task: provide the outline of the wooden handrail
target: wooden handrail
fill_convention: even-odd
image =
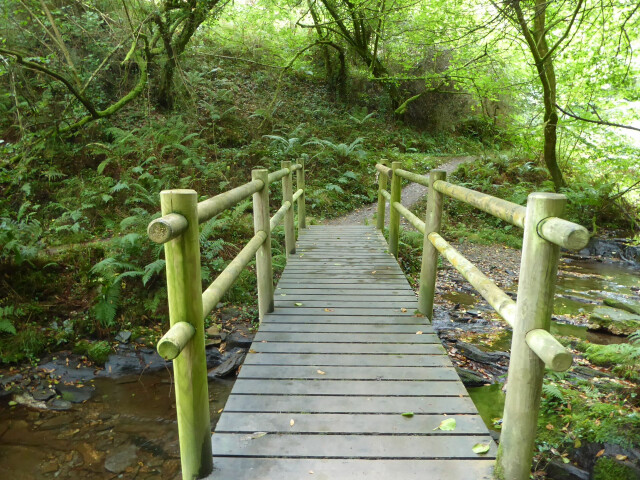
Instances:
[[[294,164],[283,162],[283,168],[271,174],[265,169],[253,170],[250,182],[198,203],[196,191],[190,190],[171,190],[161,192],[162,217],[156,219],[148,225],[148,235],[153,242],[164,243],[165,252],[170,323],[171,327],[158,343],[157,350],[162,357],[174,360],[177,411],[182,471],[183,478],[203,478],[212,471],[211,444],[206,362],[204,344],[204,319],[215,307],[255,255],[258,290],[259,317],[274,309],[271,240],[271,231],[284,217],[286,249],[288,253],[294,253],[293,206],[297,200],[299,229],[305,228],[305,180],[304,161]],[[254,236],[209,286],[202,293],[199,236],[199,225],[253,195],[254,213]],[[269,218],[269,188],[272,181],[282,179],[283,204],[273,217]],[[292,193],[292,172],[296,172],[297,192]]]
[[[448,260],[513,328],[511,355],[501,441],[496,471],[499,478],[514,480],[524,480],[529,478],[537,421],[544,364],[554,371],[565,371],[572,365],[572,354],[549,333],[560,246],[569,249],[583,249],[589,238],[588,231],[583,227],[561,218],[566,200],[564,195],[536,193],[529,196],[526,208],[495,197],[446,182],[446,172],[433,170],[428,177],[401,169],[399,162],[394,162],[391,172],[391,193],[385,192],[387,171],[379,165],[378,208],[378,229],[384,229],[384,198],[391,204],[391,219],[389,229],[389,249],[397,258],[398,232],[399,221],[393,214],[404,216],[416,229],[424,234],[422,265],[419,286],[419,311],[431,319],[435,286],[438,253]],[[494,216],[524,229],[524,237],[518,294],[515,302],[490,279],[439,235],[444,195],[464,202]],[[428,187],[427,210],[424,222],[401,204],[400,193],[401,179],[406,179]]]

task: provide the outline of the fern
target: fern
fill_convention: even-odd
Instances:
[[[5,318],[0,318],[0,333],[6,333],[14,335],[17,333],[15,328],[13,324],[9,319]]]
[[[630,334],[628,338],[630,343],[633,345],[639,345],[640,347],[640,330],[636,330],[634,333]]]
[[[121,296],[121,286],[120,282],[115,282],[110,285],[102,285],[97,304],[94,307],[94,315],[101,325],[108,328],[113,326],[115,323],[115,319]]]
[[[142,277],[143,286],[144,284],[146,286],[149,281],[154,275],[158,274],[164,270],[166,262],[164,259],[159,259],[148,264],[144,267],[144,274]]]
[[[566,401],[564,395],[557,385],[553,383],[544,383],[542,389],[544,394],[549,402],[550,401],[556,400],[560,402]]]

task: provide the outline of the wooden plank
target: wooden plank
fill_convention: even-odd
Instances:
[[[420,325],[424,326],[425,318],[414,316],[384,316],[380,315],[362,316],[357,317],[350,315],[334,315],[334,312],[324,312],[324,315],[319,315],[313,316],[313,323],[364,324],[382,324],[397,325],[401,324],[412,325]],[[305,315],[289,315],[271,314],[266,317],[263,324],[284,322],[285,323],[301,323],[310,324],[309,316]]]
[[[406,291],[395,295],[383,293],[364,295],[360,293],[342,294],[343,292],[333,290],[334,294],[311,290],[306,290],[307,293],[300,293],[294,294],[276,291],[275,297],[275,301],[284,301],[290,299],[295,299],[297,303],[307,300],[310,301],[323,301],[342,302],[346,303],[353,302],[369,302],[370,305],[375,299],[375,303],[412,302],[417,302],[416,296],[412,294],[408,294]]]
[[[251,456],[262,456],[296,458],[324,458],[374,458],[378,459],[415,458],[495,458],[497,447],[488,434],[463,436],[451,435],[423,436],[406,436],[384,435],[367,436],[357,435],[331,435],[329,442],[325,435],[313,435],[305,436],[303,443],[297,435],[266,435],[254,439],[252,435],[227,433],[217,433],[212,437],[213,449],[217,455],[237,456],[249,451]],[[476,443],[490,443],[490,451],[481,457],[471,450]]]
[[[436,380],[424,381],[389,381],[367,380],[355,381],[333,380],[296,380],[274,379],[254,379],[248,378],[236,380],[233,389],[234,394],[252,394],[261,395],[268,394],[291,395],[301,395],[306,394],[335,396],[339,395],[372,397],[377,396],[393,396],[401,392],[402,396],[409,397],[448,396],[467,397],[468,393],[460,381],[440,381]]]
[[[286,277],[282,279],[277,285],[281,288],[293,288],[303,286],[306,288],[352,288],[373,289],[390,288],[394,289],[401,288],[405,288],[410,289],[409,284],[405,278],[388,278],[378,277],[374,282],[367,278],[346,278],[342,279],[338,278],[317,278],[309,277],[305,280],[295,279]]]
[[[379,434],[392,433],[396,435],[450,435],[452,432],[445,432],[437,428],[444,419],[452,419],[456,421],[455,435],[467,434],[486,435],[486,428],[480,415],[453,415],[445,417],[441,415],[417,415],[410,419],[401,415],[393,415],[383,414],[374,416],[359,414],[342,415],[338,414],[314,414],[296,415],[276,413],[265,414],[228,412],[224,414],[216,426],[216,433],[252,433],[257,431],[272,433],[320,433],[343,434]],[[294,419],[294,425],[290,424]]]
[[[365,460],[355,459],[301,459],[226,457],[215,456],[214,461],[215,472],[208,479],[214,480],[222,479],[247,480],[288,480],[308,478],[327,480],[387,480],[391,479],[406,480],[484,480],[493,480],[493,463],[492,459],[454,460],[391,460],[369,459]]]
[[[458,376],[455,369],[438,366],[430,367],[379,367],[357,366],[305,365],[300,366],[294,365],[245,365],[241,370],[238,378],[300,379],[315,379],[372,380],[458,380]]]
[[[313,307],[319,307],[333,309],[338,307],[343,308],[353,308],[362,309],[366,308],[368,310],[381,308],[388,309],[405,309],[413,311],[417,309],[417,301],[415,297],[404,300],[387,299],[387,301],[375,301],[371,300],[367,301],[353,300],[349,301],[345,300],[340,300],[336,301],[330,300],[315,300],[297,301],[300,299],[289,299],[277,296],[274,303],[276,308]]]
[[[407,309],[407,312],[402,312],[400,308],[357,308],[335,307],[332,313],[335,315],[342,315],[365,316],[376,315],[381,316],[385,315],[390,316],[413,316],[415,311]],[[281,307],[277,310],[278,315],[327,315],[327,312],[321,307],[306,307],[303,306],[291,308]]]
[[[439,342],[431,344],[413,344],[357,343],[353,344],[349,343],[317,343],[313,342],[309,343],[293,342],[255,342],[254,340],[251,349],[259,353],[266,352],[301,353],[350,353],[373,354],[425,354],[444,353],[444,349]]]
[[[452,366],[451,362],[446,355],[395,355],[371,354],[367,355],[357,354],[320,354],[262,353],[249,353],[245,359],[244,365],[273,365],[318,366],[333,366],[390,367],[437,367]]]
[[[416,325],[374,324],[365,323],[361,324],[348,324],[302,323],[304,324],[296,323],[272,322],[265,320],[260,328],[260,332],[286,332],[309,333],[401,333],[416,334],[419,330],[425,334],[433,334],[434,332],[430,325]]]
[[[412,412],[416,414],[477,414],[477,410],[469,397],[403,397],[399,396],[381,397],[353,397],[340,395],[332,396],[285,395],[239,395],[232,392],[225,407],[225,411],[246,412],[297,413],[362,413],[375,414],[384,413],[400,415],[405,412]]]
[[[397,343],[408,344],[431,343],[440,343],[439,339],[436,335],[422,334],[424,335],[408,334],[355,334],[333,333],[300,333],[278,332],[263,332],[259,331],[254,339],[254,343],[261,342],[296,342],[319,343]]]
[[[299,285],[298,288],[285,288],[281,287],[276,290],[276,296],[284,294],[294,296],[299,299],[312,299],[312,297],[327,297],[331,296],[338,299],[343,296],[346,297],[365,297],[369,296],[402,298],[407,297],[415,298],[415,294],[404,289],[364,288],[342,288],[344,287],[331,288],[331,286],[320,288],[303,288],[307,286]]]

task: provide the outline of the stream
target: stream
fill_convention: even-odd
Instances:
[[[89,400],[65,411],[40,410],[9,405],[10,396],[0,399],[0,477],[14,480],[51,479],[110,479],[169,480],[180,477],[180,469],[174,394],[169,370],[161,369],[152,373],[116,378],[97,378],[92,383],[96,391]],[[624,294],[637,296],[640,280],[637,270],[622,263],[563,258],[556,291],[555,314],[552,330],[556,335],[570,336],[596,343],[622,342],[626,338],[589,332],[586,327],[567,323],[570,318],[585,319],[596,304],[606,295]],[[511,333],[497,328],[494,322],[477,319],[472,322],[456,322],[453,328],[450,320],[441,318],[433,322],[436,329],[454,330],[462,335],[472,333],[482,349],[488,351],[508,351]],[[494,422],[501,417],[504,398],[500,382],[490,385],[468,389],[487,426],[495,430]],[[234,380],[214,380],[209,382],[210,410],[214,426],[231,390]],[[444,296],[468,311],[487,309],[481,298],[470,293],[456,292]]]

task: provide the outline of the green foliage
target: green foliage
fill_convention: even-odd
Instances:
[[[17,333],[14,325],[12,319],[20,316],[24,315],[24,311],[20,308],[12,305],[8,305],[0,308],[0,333],[6,333],[14,335]]]
[[[640,376],[640,345],[634,344],[623,344],[603,345],[593,344],[588,347],[585,352],[586,358],[591,362],[596,365],[613,367],[613,372],[621,376],[632,379],[638,379]]]
[[[593,470],[593,480],[610,480],[614,479],[619,480],[633,480],[637,479],[637,474],[632,468],[618,462],[612,458],[606,457],[602,457],[596,460]]]
[[[87,349],[87,356],[98,365],[103,365],[107,361],[109,356],[112,351],[111,347],[109,343],[105,341],[99,341],[91,344]]]

